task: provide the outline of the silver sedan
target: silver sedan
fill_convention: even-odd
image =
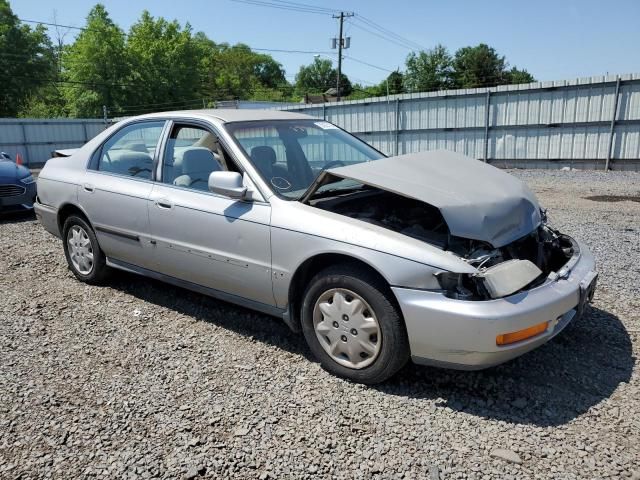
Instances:
[[[545,343],[580,316],[593,294],[597,277],[593,258],[585,246],[550,227],[534,195],[521,181],[489,165],[446,150],[389,157],[329,122],[303,115],[277,111],[207,110],[151,114],[124,120],[96,137],[68,157],[49,160],[38,178],[37,216],[45,229],[62,238],[69,267],[79,280],[94,284],[102,282],[112,268],[134,272],[282,318],[294,332],[302,332],[312,352],[329,372],[369,385],[386,380],[408,361],[465,369],[483,368],[504,362]]]

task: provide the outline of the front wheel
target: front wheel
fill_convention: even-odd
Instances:
[[[75,215],[71,215],[65,220],[63,228],[63,240],[65,256],[70,269],[77,278],[85,283],[94,284],[98,284],[102,282],[108,273],[108,269],[105,257],[98,244],[95,234],[89,224],[82,218]]]
[[[408,341],[404,324],[391,291],[378,277],[365,268],[354,266],[334,266],[319,272],[311,281],[305,293],[302,306],[302,325],[305,338],[313,354],[329,372],[359,383],[372,384],[382,382],[395,374],[409,359]]]

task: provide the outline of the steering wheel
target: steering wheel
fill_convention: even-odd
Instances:
[[[342,161],[338,160],[334,160],[329,162],[322,167],[322,170],[325,170],[334,166],[345,166],[345,163]]]

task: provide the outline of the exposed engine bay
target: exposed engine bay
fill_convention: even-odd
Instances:
[[[313,206],[373,224],[420,240],[457,255],[479,270],[477,275],[456,274],[445,272],[438,279],[448,296],[466,300],[481,300],[497,298],[539,285],[551,274],[560,270],[574,254],[574,245],[570,239],[547,226],[544,214],[542,223],[527,235],[498,249],[486,242],[453,236],[439,209],[424,202],[372,187],[364,186],[361,190],[343,195],[317,199],[310,202]]]

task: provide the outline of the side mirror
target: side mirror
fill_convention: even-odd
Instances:
[[[223,171],[212,171],[208,180],[208,187],[211,192],[219,194],[236,199],[244,199],[248,188],[243,185],[243,179],[241,174],[237,172]]]

